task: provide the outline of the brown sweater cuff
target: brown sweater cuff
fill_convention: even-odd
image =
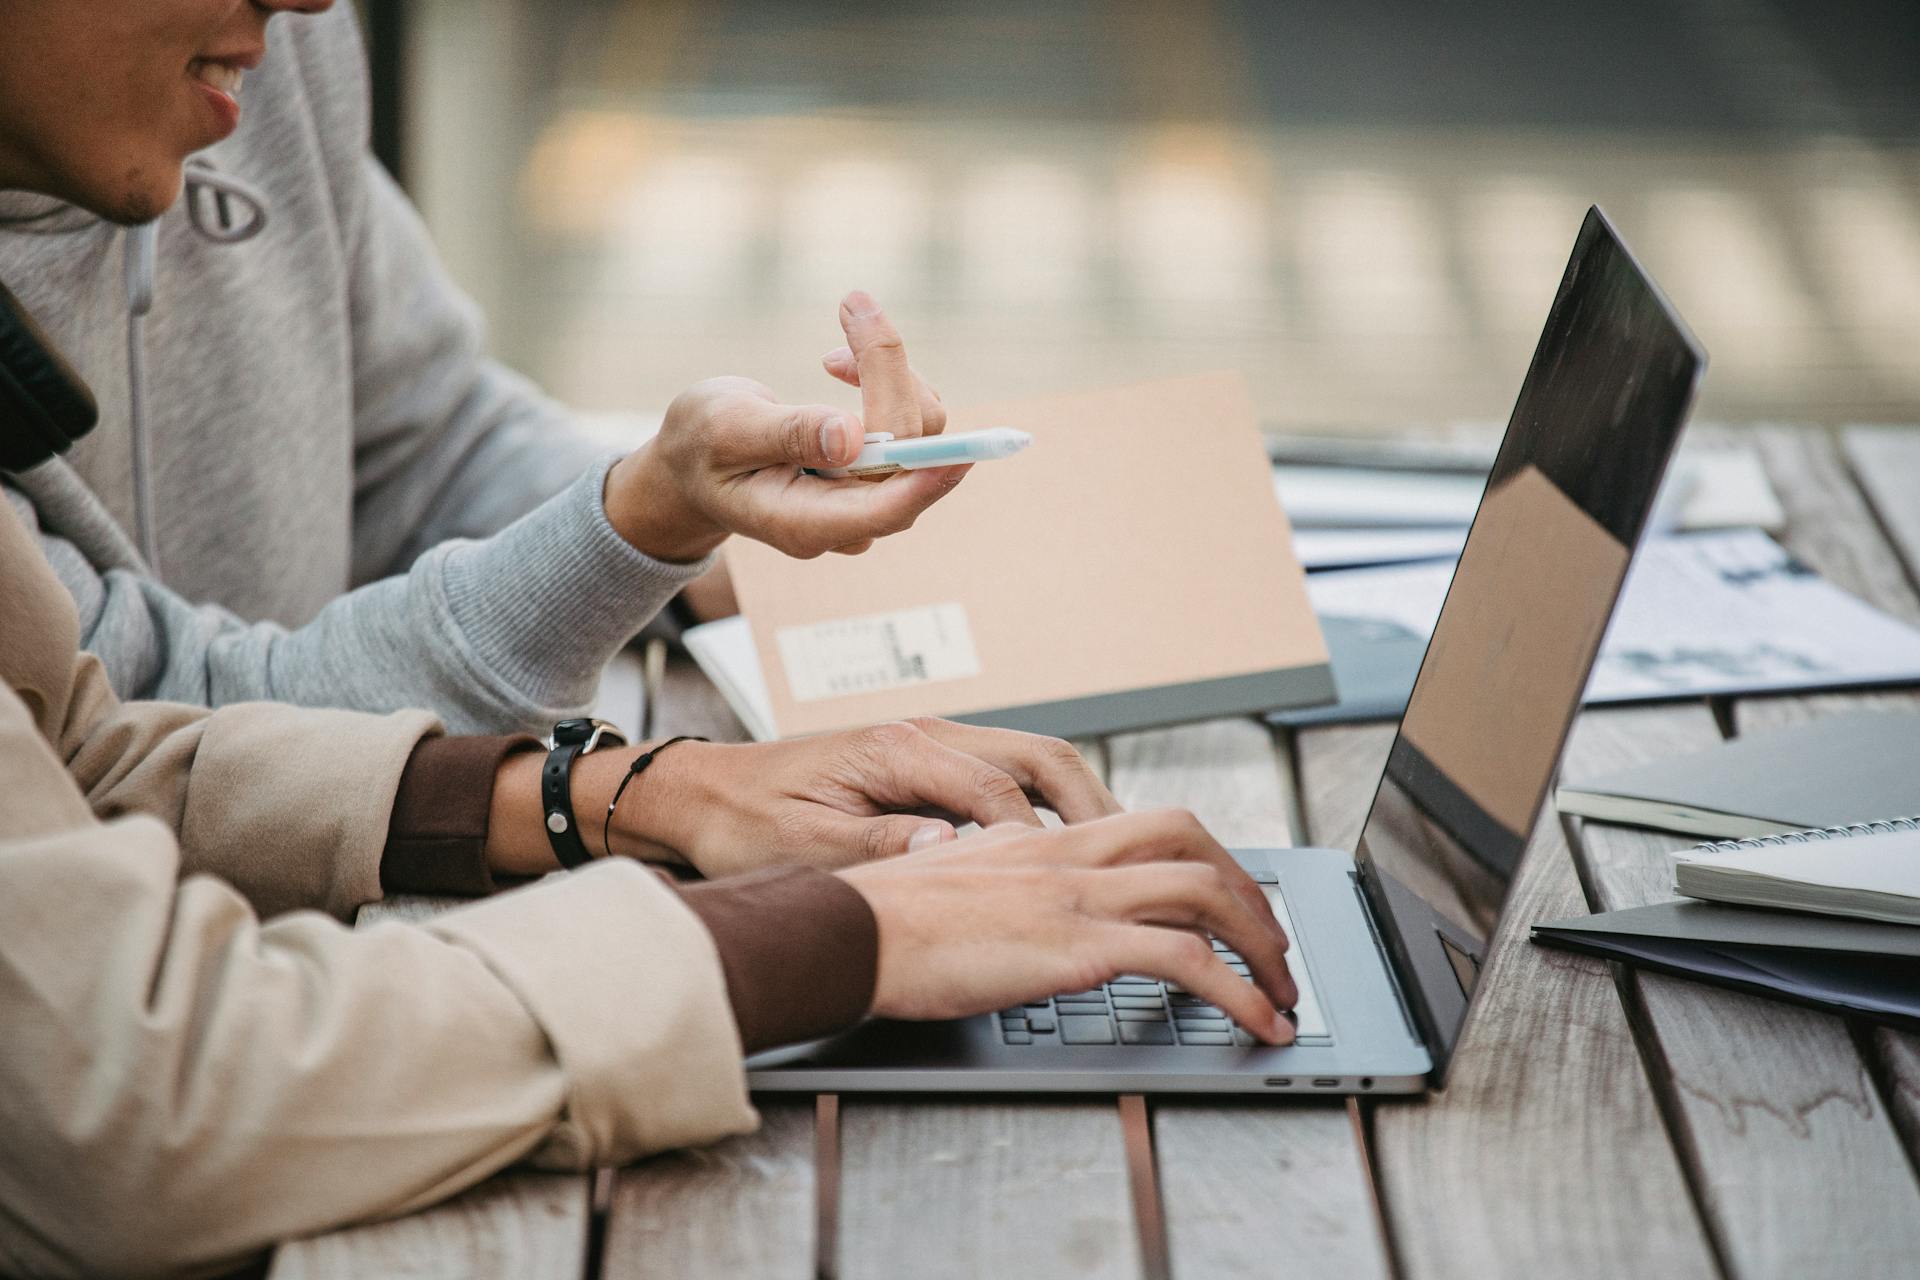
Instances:
[[[865,1017],[873,1001],[877,970],[878,924],[864,896],[839,877],[816,869],[788,867],[758,872],[678,888],[681,895],[715,939],[736,1021],[747,1053],[812,1039],[850,1028]]]
[[[524,735],[432,737],[421,740],[409,758],[398,786],[381,863],[381,883],[385,892],[473,896],[489,895],[495,888],[484,851],[496,777],[502,762],[510,755],[540,747],[539,741]]]

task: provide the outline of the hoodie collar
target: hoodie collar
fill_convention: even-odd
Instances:
[[[89,213],[54,197],[22,190],[0,190],[0,231],[16,231],[54,233],[83,230],[99,224],[101,220]]]
[[[233,243],[250,238],[266,225],[268,206],[265,195],[257,187],[219,169],[200,156],[186,161],[183,195],[175,207],[184,204],[188,220],[201,237],[215,243]],[[21,190],[0,190],[0,232],[63,234],[84,231],[108,224],[96,215],[52,196]]]

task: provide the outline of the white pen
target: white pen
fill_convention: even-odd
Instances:
[[[1001,427],[970,432],[896,439],[889,433],[868,433],[863,449],[846,468],[814,469],[812,473],[829,478],[878,476],[906,470],[973,463],[1009,457],[1027,448],[1033,442],[1030,433],[1011,428]]]

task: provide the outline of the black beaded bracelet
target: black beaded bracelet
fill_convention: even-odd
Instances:
[[[630,762],[628,769],[608,805],[603,826],[603,847],[608,857],[612,857],[610,842],[611,822],[618,804],[628,785],[651,765],[657,756],[669,748],[679,743],[688,741],[709,742],[708,738],[696,735],[680,735],[672,738],[638,755]]]

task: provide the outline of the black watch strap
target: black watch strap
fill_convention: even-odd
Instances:
[[[604,745],[624,745],[624,737],[612,726],[603,721],[587,719],[561,721],[554,729],[554,740],[541,772],[541,794],[545,829],[552,849],[563,868],[574,869],[591,860],[591,855],[580,835],[572,803],[570,784],[571,772],[575,759]]]

